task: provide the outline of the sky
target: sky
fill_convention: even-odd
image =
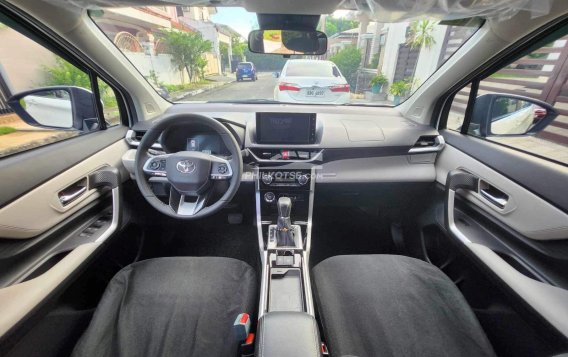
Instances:
[[[246,39],[250,31],[254,28],[258,28],[258,24],[256,14],[248,12],[244,8],[230,7],[217,7],[217,13],[211,17],[212,22],[227,25],[233,29],[238,32]]]
[[[217,7],[217,13],[210,18],[215,23],[223,24],[229,26],[242,35],[246,40],[250,31],[258,28],[258,23],[256,13],[247,12],[244,8],[236,7]],[[348,17],[353,14],[353,11],[345,10],[338,10],[334,12],[333,17],[339,18],[342,17]]]

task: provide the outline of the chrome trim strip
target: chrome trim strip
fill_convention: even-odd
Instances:
[[[120,217],[120,185],[112,189],[112,208],[113,212],[111,224],[109,228],[94,242],[96,243],[101,243],[107,240],[117,229],[119,225]]]
[[[308,214],[308,218],[306,230],[306,240],[305,249],[303,253],[303,258],[302,271],[304,279],[304,290],[307,312],[307,313],[315,317],[315,312],[311,285],[311,281],[309,269],[309,258],[311,250],[311,237],[313,213],[314,199],[316,175],[316,167],[311,167],[311,175],[309,199]]]
[[[447,218],[450,231],[463,243],[466,244],[472,243],[457,227],[455,223],[454,214],[454,210],[455,190],[449,189],[448,195],[448,199],[447,206],[448,204],[447,213]]]
[[[268,263],[262,265],[262,274],[260,290],[259,311],[257,319],[259,319],[267,312],[268,298],[268,278],[269,280],[268,274],[269,270]],[[268,257],[266,252],[262,252],[262,261],[267,261]]]
[[[261,280],[258,318],[259,319],[263,316],[266,311],[268,295],[268,280],[267,253],[264,247],[264,241],[262,231],[261,208],[260,186],[258,178],[259,176],[259,168],[255,166],[253,170],[255,179],[255,195],[257,235],[259,250],[261,265]]]

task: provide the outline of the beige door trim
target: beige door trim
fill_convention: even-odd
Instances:
[[[129,148],[124,140],[120,140],[93,155],[41,185],[0,209],[0,238],[26,239],[34,237],[47,231],[93,201],[100,197],[100,193],[96,190],[87,191],[71,203],[65,206],[60,203],[58,193],[67,187],[85,178],[92,172],[105,166],[112,166],[120,169],[122,178],[128,178],[128,174],[125,170],[121,159],[123,154],[127,152]]]

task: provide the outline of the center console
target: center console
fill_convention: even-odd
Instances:
[[[255,172],[256,220],[262,267],[261,294],[259,305],[259,336],[263,341],[261,349],[257,351],[257,355],[286,356],[293,355],[320,356],[320,351],[318,330],[316,325],[308,262],[311,243],[311,236],[313,205],[316,175],[316,165],[319,152],[310,147],[318,141],[316,118],[315,114],[283,113],[258,113],[253,141],[255,145],[250,151],[256,162]],[[301,336],[310,336],[309,340]]]
[[[310,314],[314,314],[307,263],[309,254],[311,235],[311,224],[315,183],[315,168],[272,168],[264,166],[258,166],[256,178],[257,222],[259,241],[264,270],[263,275],[263,285],[260,305],[261,313],[275,311],[302,311]]]

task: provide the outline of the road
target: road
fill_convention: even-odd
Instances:
[[[273,93],[276,79],[272,77],[272,73],[264,72],[262,73],[258,73],[258,80],[254,82],[246,79],[240,82],[233,82],[218,88],[193,96],[184,98],[180,101],[225,101],[236,100],[259,99],[273,99]]]

